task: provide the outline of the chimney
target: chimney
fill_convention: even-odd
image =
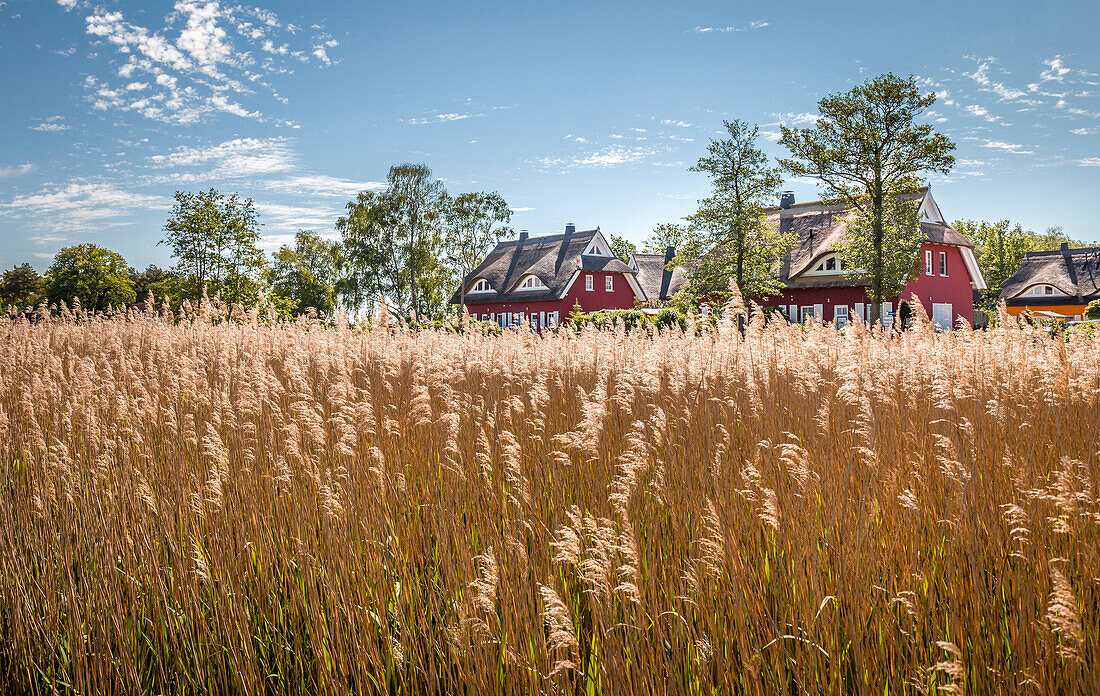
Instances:
[[[1068,242],[1062,242],[1061,245],[1060,250],[1063,252],[1068,252],[1069,250],[1069,246]]]
[[[567,223],[565,229],[565,235],[568,236],[573,234],[577,231],[574,223]]]
[[[665,260],[666,266],[675,256],[675,246],[667,246],[665,256]]]
[[[519,243],[521,244],[528,239],[529,234],[527,230],[521,230],[519,236]]]
[[[780,208],[785,210],[790,208],[795,202],[794,192],[790,191],[781,191]]]

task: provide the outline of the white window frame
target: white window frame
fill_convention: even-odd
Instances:
[[[926,250],[925,255],[925,274],[928,276],[934,276],[933,261],[933,252],[930,250]]]
[[[532,274],[525,277],[517,288],[517,291],[524,291],[543,290],[548,288],[538,276]]]
[[[590,292],[594,290],[594,283],[592,274],[586,274],[585,279],[585,289]]]
[[[848,323],[849,313],[847,305],[837,305],[833,307],[835,329],[840,330],[846,327]]]
[[[842,260],[838,254],[831,254],[821,258],[812,269],[804,274],[817,276],[824,275],[838,275],[842,273],[846,270]],[[828,270],[827,266],[831,261],[833,264],[833,268]]]
[[[942,277],[948,277],[947,262],[947,255],[945,251],[939,251],[939,263],[940,261],[939,275]]]
[[[475,282],[472,288],[467,292],[470,294],[488,292],[492,292],[492,287],[488,280],[480,277]]]
[[[609,274],[605,276],[605,292],[614,292],[613,281],[613,276]]]

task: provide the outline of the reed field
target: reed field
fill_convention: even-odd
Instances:
[[[743,334],[732,325],[654,335],[652,330],[466,333],[270,322],[245,313],[230,321],[209,308],[174,321],[141,314],[94,317],[70,312],[41,323],[4,322],[0,332],[0,692],[14,694],[1094,694],[1100,692],[1100,342],[1078,331],[1059,339],[1009,321],[988,332],[933,333],[925,317],[904,334],[750,321]]]

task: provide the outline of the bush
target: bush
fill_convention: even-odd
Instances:
[[[1094,300],[1087,305],[1083,315],[1085,319],[1092,320],[1100,320],[1100,300]]]
[[[687,331],[687,318],[685,314],[678,309],[670,307],[665,307],[658,312],[655,318],[655,325],[660,329],[670,329],[674,326],[678,326],[681,331]]]

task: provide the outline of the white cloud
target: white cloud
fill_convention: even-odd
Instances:
[[[532,207],[514,207],[509,209],[514,213],[519,213],[528,212],[536,210],[536,208]]]
[[[1095,133],[1097,129],[1091,128],[1087,128],[1084,127],[1080,128],[1076,128],[1071,130],[1070,132],[1075,135],[1089,135]]]
[[[737,26],[696,26],[693,30],[697,33],[727,33],[747,31],[764,28],[770,26],[769,22],[765,20],[755,20],[743,25]]]
[[[54,115],[43,120],[38,124],[28,127],[32,130],[40,132],[60,132],[70,130],[72,126],[62,123],[64,117],[60,115]]]
[[[345,199],[349,199],[361,191],[380,190],[387,187],[386,182],[355,181],[327,175],[311,174],[300,174],[277,179],[268,180],[262,183],[265,188],[282,193],[295,194],[311,197],[329,197]]]
[[[480,116],[483,114],[461,113],[438,113],[431,116],[420,118],[413,118],[404,120],[405,124],[416,125],[421,125],[462,120]]]
[[[991,115],[987,109],[979,105],[969,105],[964,108],[968,113],[982,118],[989,122],[994,122],[1000,119],[1000,116]]]
[[[821,115],[809,112],[795,113],[788,112],[786,113],[775,113],[774,116],[779,119],[779,123],[786,126],[801,126],[814,124],[821,119]]]
[[[778,141],[781,137],[781,133],[776,131],[766,130],[762,130],[760,133],[764,138],[770,141]]]
[[[182,124],[194,123],[217,113],[265,121],[262,111],[246,101],[253,100],[258,89],[268,90],[279,101],[269,80],[274,76],[292,73],[295,63],[334,63],[324,47],[333,48],[330,37],[315,37],[307,43],[281,39],[292,32],[289,24],[285,26],[269,11],[237,5],[224,6],[217,0],[177,0],[162,27],[152,29],[127,21],[122,12],[94,7],[86,17],[86,34],[115,48],[117,60],[123,61],[112,72],[91,76],[86,85],[89,100],[95,109],[135,112],[149,119]],[[123,96],[126,91],[142,91],[151,87],[149,97],[135,102]],[[75,1],[66,7],[84,7]],[[126,82],[114,84],[116,77]],[[309,53],[318,46],[323,50]]]
[[[1090,157],[1081,159],[1075,161],[1076,166],[1089,167],[1100,167],[1100,157]]]
[[[127,218],[138,212],[151,209],[167,210],[171,202],[162,197],[137,193],[120,189],[110,183],[79,181],[60,187],[51,187],[34,194],[18,196],[8,203],[0,203],[0,209],[13,217],[25,219],[31,228],[49,230],[60,233],[92,231],[121,222],[119,218]]]
[[[240,138],[205,147],[180,147],[167,154],[153,155],[147,159],[154,166],[160,168],[189,168],[201,165],[214,165],[211,170],[189,175],[193,179],[222,179],[247,177],[291,171],[296,159],[287,138],[277,137],[273,138]],[[180,174],[172,174],[165,178],[169,180],[178,180]]]
[[[29,163],[11,166],[0,166],[0,180],[21,176],[29,173],[34,170],[34,165]]]
[[[986,140],[983,145],[985,148],[1001,150],[1015,154],[1032,154],[1033,150],[1025,150],[1023,145],[1001,141],[996,141]]]
[[[688,127],[692,127],[693,124],[680,120],[664,119],[659,122],[664,125],[668,125],[687,128]]]
[[[58,4],[62,7],[67,11],[73,9],[77,4],[78,0],[58,0]]]

